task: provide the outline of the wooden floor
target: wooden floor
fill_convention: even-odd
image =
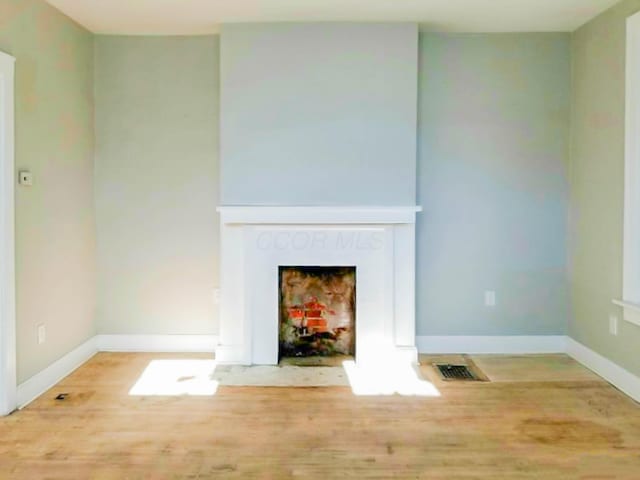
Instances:
[[[345,387],[313,388],[220,387],[213,397],[132,397],[127,393],[150,361],[175,355],[101,353],[28,407],[0,421],[0,479],[205,479],[209,478],[266,479],[348,479],[383,478],[416,479],[640,479],[640,406],[565,356],[535,356],[517,357],[473,356],[473,361],[492,381],[465,384],[439,381],[429,365],[422,366],[423,374],[433,379],[441,397],[358,397]],[[62,391],[71,394],[62,402],[53,398]],[[435,359],[423,357],[424,365]]]

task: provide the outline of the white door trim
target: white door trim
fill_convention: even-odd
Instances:
[[[17,407],[16,386],[16,329],[15,306],[15,256],[14,169],[14,131],[14,78],[15,58],[0,51],[0,415],[7,415]]]

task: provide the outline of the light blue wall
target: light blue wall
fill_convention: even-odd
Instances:
[[[565,334],[569,317],[566,246],[568,187],[567,175],[570,107],[570,36],[565,34],[470,34],[464,35],[426,34],[420,38],[418,203],[424,206],[424,213],[419,214],[417,284],[418,335],[462,335]],[[484,306],[484,290],[496,290],[497,306],[491,309]]]
[[[217,207],[219,182],[218,161],[218,83],[219,79],[218,36],[180,37],[95,36],[96,159],[95,181],[98,241],[98,301],[97,324],[98,334],[208,334],[217,332],[217,308],[213,301],[213,289],[218,286],[219,232]]]
[[[418,215],[417,318],[419,335],[565,334],[569,315],[566,266],[570,65],[569,36],[561,34],[421,35],[419,63],[414,61],[414,94],[394,87],[387,91],[389,116],[381,106],[373,123],[360,117],[358,104],[333,105],[324,112],[316,94],[335,100],[315,78],[340,84],[346,76],[332,77],[311,62],[352,72],[348,62],[339,60],[338,45],[354,46],[347,39],[318,32],[309,41],[285,42],[281,26],[274,26],[274,37],[256,47],[266,62],[258,69],[260,55],[252,59],[253,76],[239,73],[250,66],[242,51],[255,41],[241,42],[250,27],[242,26],[234,43],[242,69],[228,55],[221,68],[237,70],[238,79],[225,87],[240,89],[232,99],[249,110],[239,112],[245,123],[237,127],[247,135],[233,139],[238,149],[259,145],[227,159],[221,185],[226,191],[225,203],[372,203],[414,204],[415,144],[409,131],[411,110],[419,107],[418,144],[418,202],[426,210]],[[103,333],[218,333],[210,291],[217,283],[218,242],[215,209],[219,185],[217,166],[217,38],[172,39],[100,37],[96,39],[97,162],[96,179],[99,244],[99,331]],[[387,152],[351,163],[332,155],[323,163],[312,126],[299,116],[307,109],[341,121],[346,116],[351,134],[359,123],[381,129],[376,135],[399,142],[400,157]],[[268,112],[261,114],[247,105],[270,105],[273,97],[261,95],[265,83],[290,110],[276,109],[270,129]],[[334,145],[337,156],[368,149],[380,139],[368,132],[357,145],[347,141]],[[279,40],[297,62],[288,57],[277,60],[260,49]],[[297,83],[281,73],[301,64],[309,67],[307,82]],[[485,289],[497,291],[497,308],[489,309],[482,304]],[[340,139],[342,123],[330,123],[319,130]],[[408,54],[402,62],[402,77],[411,91]],[[282,144],[283,157],[268,137],[285,138],[292,140]],[[284,29],[302,35],[296,25]],[[361,45],[376,63],[377,55]],[[280,92],[278,81],[290,84]],[[285,92],[297,92],[289,102]],[[222,108],[222,122],[230,108]],[[293,155],[298,146],[305,154]]]
[[[223,204],[348,205],[415,205],[417,76],[418,34],[416,24],[385,24],[315,23],[311,24],[272,24],[224,25],[221,35],[221,199]]]

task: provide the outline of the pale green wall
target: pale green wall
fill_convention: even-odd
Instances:
[[[572,37],[572,119],[570,229],[571,254],[570,258],[573,316],[569,331],[573,338],[640,376],[640,327],[621,321],[618,336],[609,335],[609,314],[615,314],[622,318],[621,310],[611,304],[611,299],[622,297],[622,258],[623,234],[625,83],[625,54],[626,18],[640,9],[640,0],[627,0],[615,6],[575,32]]]
[[[41,0],[0,0],[0,49],[16,57],[16,167],[29,169],[34,175],[34,186],[30,188],[16,187],[17,362],[19,382],[23,382],[95,334],[95,227],[93,181],[93,36]],[[46,344],[37,345],[36,325],[44,323],[47,329]]]
[[[569,314],[566,241],[568,192],[568,156],[570,101],[570,38],[568,34],[423,34],[420,43],[418,186],[418,202],[425,210],[417,217],[417,335],[548,335],[565,333]],[[497,304],[493,309],[484,306],[484,290],[496,290]]]
[[[96,36],[95,65],[96,119],[96,199],[98,234],[98,332],[112,334],[200,334],[217,333],[217,309],[213,302],[213,290],[218,282],[219,229],[217,211],[219,182],[218,161],[218,37],[130,37]]]

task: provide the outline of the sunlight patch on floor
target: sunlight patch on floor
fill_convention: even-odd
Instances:
[[[129,390],[129,395],[135,396],[215,396],[219,383],[212,377],[217,365],[215,360],[203,359],[165,359],[151,361],[133,387]]]
[[[128,393],[132,396],[214,396],[221,384],[249,386],[306,386],[320,382],[330,386],[337,382],[332,378],[326,379],[327,371],[335,370],[342,373],[341,367],[266,367],[262,366],[244,367],[225,367],[216,372],[217,362],[212,359],[157,359],[150,362]],[[394,395],[430,397],[439,397],[440,393],[432,383],[421,378],[418,371],[413,365],[405,363],[380,363],[365,366],[356,364],[353,360],[343,361],[342,367],[347,374],[339,383],[344,385],[348,383],[353,393],[359,396],[381,396]],[[265,373],[265,368],[271,369]]]
[[[380,363],[376,365],[366,366],[357,365],[353,360],[343,362],[353,394],[360,396],[384,396],[397,394],[403,396],[440,397],[440,392],[432,383],[422,379],[414,366],[406,363]]]

